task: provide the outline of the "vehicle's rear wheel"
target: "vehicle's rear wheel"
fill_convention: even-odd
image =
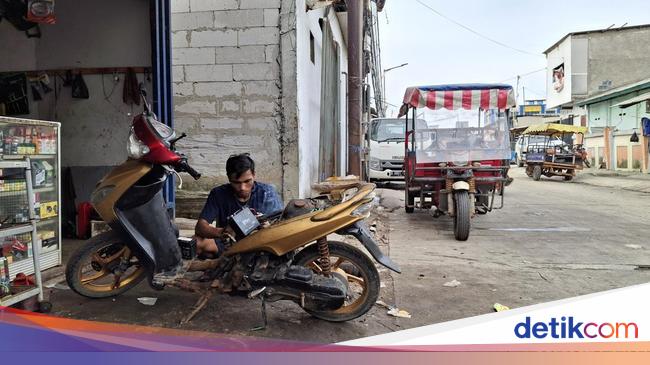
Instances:
[[[410,214],[414,212],[414,196],[411,195],[408,190],[408,187],[405,187],[405,212]]]
[[[456,239],[460,241],[465,241],[468,239],[470,231],[470,221],[471,217],[469,195],[467,191],[459,191],[454,194],[455,205],[454,228],[454,234]]]
[[[331,265],[331,271],[347,279],[348,283],[348,295],[343,306],[335,310],[317,311],[304,309],[314,317],[333,322],[340,322],[352,320],[365,314],[373,307],[379,295],[380,287],[380,279],[379,274],[372,260],[360,250],[345,243],[334,241],[328,241]],[[294,264],[311,268],[316,273],[322,272],[319,253],[316,244],[307,247],[298,253],[294,259]]]
[[[91,298],[105,298],[119,295],[132,288],[146,277],[146,269],[139,264],[137,259],[114,232],[110,231],[91,238],[81,247],[74,252],[68,261],[66,269],[66,281],[70,288],[80,295]]]
[[[532,176],[533,180],[538,181],[541,179],[542,171],[542,167],[539,165],[535,165],[533,168],[532,172]]]
[[[568,174],[572,174],[567,176],[565,174],[564,179],[566,181],[571,181],[573,178],[573,173],[575,171],[570,169],[565,172]]]

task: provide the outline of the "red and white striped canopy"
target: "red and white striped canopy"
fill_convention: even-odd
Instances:
[[[406,90],[403,102],[403,106],[400,110],[400,117],[406,114],[409,107],[418,108],[426,108],[434,110],[443,108],[451,110],[461,109],[506,109],[515,106],[515,99],[512,86],[503,84],[459,84],[455,85],[444,85],[432,86],[410,87]]]

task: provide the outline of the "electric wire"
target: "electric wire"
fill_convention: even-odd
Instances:
[[[489,37],[447,16],[420,0],[415,0],[416,2],[448,21],[453,23],[462,28],[482,38],[500,46],[506,48],[510,49],[523,54],[537,56],[544,56],[541,54],[533,53],[514,47],[513,47]]]

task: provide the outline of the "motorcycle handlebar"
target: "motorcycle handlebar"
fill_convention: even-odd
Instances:
[[[197,180],[201,177],[201,173],[200,173],[191,167],[187,162],[188,161],[183,160],[178,166],[179,166],[178,170],[188,173],[191,177]]]

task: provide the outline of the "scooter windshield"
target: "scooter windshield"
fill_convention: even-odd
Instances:
[[[475,161],[496,160],[510,159],[511,153],[510,148],[509,125],[506,113],[495,110],[447,110],[441,109],[426,114],[428,129],[415,128],[414,141],[417,163],[432,163],[451,162],[457,164],[464,164]]]

